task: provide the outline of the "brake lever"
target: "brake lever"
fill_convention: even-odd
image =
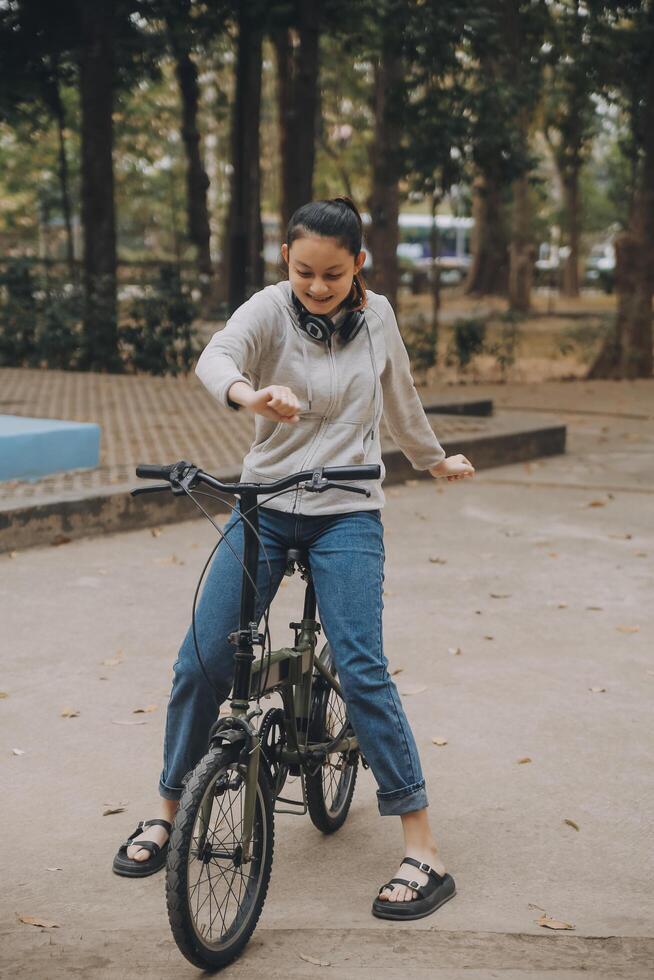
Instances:
[[[328,483],[328,486],[331,487],[341,489],[346,491],[353,492],[361,493],[369,497],[371,496],[371,491],[365,488],[357,487],[349,485],[345,485],[336,483]]]
[[[340,484],[323,479],[319,480],[314,476],[311,482],[306,482],[302,484],[303,488],[310,492],[320,493],[330,488],[336,488],[351,492],[361,493],[370,498],[371,492],[367,489],[344,484]]]
[[[132,496],[136,496],[140,494],[144,494],[165,491],[163,490],[170,491],[171,487],[169,483],[166,484],[142,487],[139,487],[131,490],[130,493]]]

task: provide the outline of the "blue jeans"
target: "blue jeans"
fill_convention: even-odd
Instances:
[[[273,572],[271,582],[264,551],[260,544],[257,584],[261,594],[256,603],[256,620],[260,623],[268,595],[273,598],[285,573],[287,547],[307,548],[320,620],[330,645],[351,723],[377,783],[378,808],[381,815],[396,815],[425,808],[428,802],[417,748],[383,651],[382,626],[384,559],[383,527],[380,510],[308,516],[259,507],[259,532]],[[158,792],[165,799],[178,799],[182,792],[182,779],[206,751],[209,730],[216,719],[219,706],[229,696],[233,678],[234,645],[228,642],[228,634],[239,627],[242,568],[225,541],[220,541],[196,609],[196,631],[201,655],[216,692],[211,691],[198,663],[190,626],[174,666],[174,677],[167,712],[164,746],[164,761]],[[238,555],[243,558],[244,536],[237,506],[222,530]]]

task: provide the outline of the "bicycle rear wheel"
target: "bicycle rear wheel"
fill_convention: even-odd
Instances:
[[[252,843],[252,859],[246,864],[241,862],[241,837],[245,791],[245,767],[237,763],[234,749],[220,747],[210,749],[193,771],[187,782],[173,823],[167,860],[166,893],[169,920],[176,943],[185,957],[197,967],[223,968],[240,954],[251,937],[265,901],[271,871],[274,843],[274,804],[265,764],[260,764]]]
[[[358,771],[359,753],[336,752],[329,755],[318,772],[312,775],[305,773],[305,785],[309,815],[315,826],[325,834],[333,833],[343,825],[350,809]],[[309,725],[309,742],[326,742],[336,737],[347,722],[347,712],[345,702],[319,674],[314,679]],[[329,643],[326,642],[318,658],[327,666],[332,675],[337,676]]]

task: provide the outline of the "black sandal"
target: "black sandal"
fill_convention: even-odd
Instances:
[[[133,877],[139,877],[151,875],[162,868],[165,863],[172,826],[170,822],[162,819],[154,819],[146,821],[140,821],[137,828],[120,847],[114,858],[113,865],[113,870],[116,874]],[[150,851],[150,857],[144,860],[139,860],[127,857],[127,848],[134,843],[134,839],[148,827],[157,825],[163,827],[168,831],[169,837],[162,847],[154,841],[140,840],[134,845]]]
[[[421,887],[418,882],[400,878],[393,878],[379,889],[379,895],[387,888],[391,888],[395,884],[405,885],[418,893],[418,897],[400,902],[386,900],[382,901],[378,896],[374,901],[372,907],[372,914],[380,918],[409,920],[424,917],[437,909],[456,894],[455,880],[447,873],[442,876],[435,872],[428,864],[405,856],[402,863],[410,864],[429,876],[428,882]]]

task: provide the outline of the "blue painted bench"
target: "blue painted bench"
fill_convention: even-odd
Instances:
[[[0,415],[0,481],[15,480],[35,480],[47,475],[73,469],[93,468],[99,465],[100,426],[92,423]]]

